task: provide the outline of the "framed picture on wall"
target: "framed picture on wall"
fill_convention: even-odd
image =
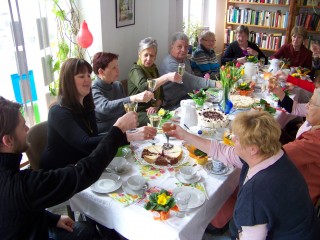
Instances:
[[[116,26],[117,28],[135,24],[135,0],[116,0]]]

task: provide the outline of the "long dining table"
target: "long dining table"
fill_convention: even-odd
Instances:
[[[121,202],[117,201],[108,194],[96,194],[90,187],[77,194],[69,200],[72,210],[82,213],[101,224],[111,229],[114,229],[127,239],[134,240],[161,239],[200,240],[207,226],[220,208],[233,192],[238,184],[239,170],[231,168],[225,175],[215,175],[209,172],[202,165],[195,165],[195,160],[188,156],[188,152],[184,149],[184,165],[190,165],[196,167],[201,178],[198,184],[204,186],[205,201],[199,206],[188,210],[186,218],[178,218],[172,210],[169,219],[164,221],[154,220],[152,212],[145,210],[141,201],[136,201],[124,206]],[[172,191],[180,186],[179,181],[176,177],[179,166],[173,171],[169,171],[165,168],[161,168],[157,174],[147,173],[143,176],[147,176],[149,188],[157,188]],[[130,154],[127,159],[130,165],[130,170],[126,174],[120,175],[122,184],[125,184],[128,178],[133,175],[141,175],[142,171],[145,167]],[[132,148],[136,149],[152,143],[142,141],[132,143]],[[160,142],[157,144],[162,144],[166,141],[164,135],[160,133],[156,137]],[[170,139],[171,144],[182,146],[182,141],[175,139]],[[115,194],[125,194],[124,190],[120,187]],[[152,170],[157,172],[157,168]]]

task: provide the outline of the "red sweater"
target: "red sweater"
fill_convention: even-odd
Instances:
[[[315,86],[313,82],[310,82],[306,80],[303,80],[299,78],[294,77],[293,78],[290,74],[287,79],[287,82],[294,84],[294,85],[306,90],[313,93],[315,88]]]
[[[289,44],[284,44],[275,54],[271,56],[271,59],[275,58],[278,59],[284,58],[288,59],[289,58],[291,62],[291,66],[298,67],[300,66],[303,67],[310,69],[312,68],[312,52],[303,45],[301,47],[299,51],[294,51],[292,44],[291,43]]]
[[[303,175],[307,183],[310,195],[313,203],[316,204],[316,203],[320,197],[320,156],[320,128],[312,131],[310,130],[302,134],[295,140],[283,146],[284,150],[292,161]]]

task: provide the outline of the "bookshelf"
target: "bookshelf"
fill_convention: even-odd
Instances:
[[[240,25],[248,26],[250,32],[249,41],[256,43],[262,51],[264,51],[267,56],[272,54],[280,48],[284,43],[288,43],[290,40],[290,32],[294,24],[292,12],[294,13],[296,1],[294,0],[227,0],[225,10],[225,27],[224,48],[230,43],[236,39],[235,29]]]
[[[305,46],[309,48],[310,49],[311,42],[314,41],[320,41],[320,35],[319,37],[320,31],[320,0],[298,0],[297,3],[296,8],[295,17],[294,21],[296,26],[302,26],[307,29],[308,33],[308,39],[309,40],[305,41]]]

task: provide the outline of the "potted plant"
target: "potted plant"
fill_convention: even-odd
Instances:
[[[251,83],[243,82],[244,83],[240,83],[237,87],[236,89],[238,90],[239,94],[240,95],[244,96],[248,96],[253,90],[251,87]]]
[[[163,189],[159,192],[158,192],[150,194],[148,199],[149,201],[145,204],[144,208],[151,211],[155,212],[154,217],[155,220],[165,220],[169,218],[170,214],[170,209],[172,209],[175,205],[176,204],[174,199],[172,195],[167,191]]]
[[[209,97],[203,89],[198,89],[200,90],[193,90],[193,92],[192,93],[188,93],[188,94],[193,100],[196,104],[196,105],[201,107],[203,106],[205,101],[207,101]]]

